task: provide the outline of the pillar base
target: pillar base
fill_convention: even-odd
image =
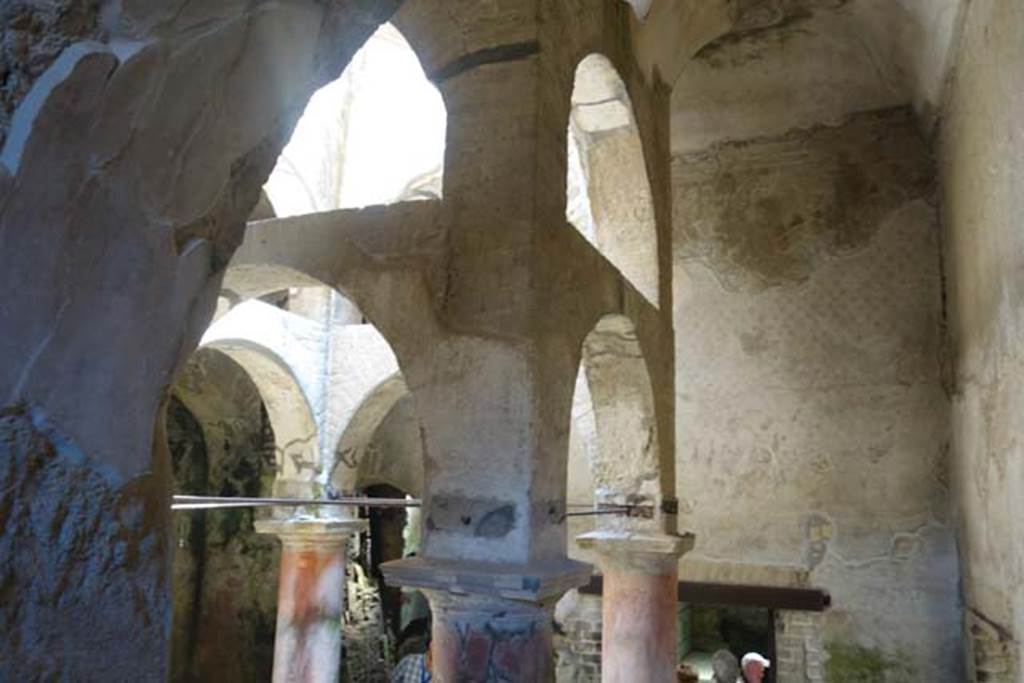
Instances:
[[[413,557],[381,564],[386,584],[436,591],[446,591],[460,595],[472,594],[487,597],[498,597],[538,603],[558,598],[568,590],[587,584],[593,571],[590,565],[568,559],[533,563],[526,565]]]
[[[419,558],[411,558],[383,564],[381,568],[388,584],[420,588],[428,598],[433,616],[432,653],[434,680],[444,681],[533,683],[553,679],[552,625],[554,604],[565,591],[586,584],[592,572],[590,565],[569,560],[519,565]]]

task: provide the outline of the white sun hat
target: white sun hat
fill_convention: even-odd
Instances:
[[[755,652],[749,652],[742,657],[741,664],[741,668],[746,668],[747,665],[752,662],[759,662],[766,668],[770,668],[771,664],[770,660]]]

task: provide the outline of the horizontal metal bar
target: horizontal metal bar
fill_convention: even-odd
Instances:
[[[412,508],[421,507],[422,503],[417,499],[408,499],[361,497],[342,497],[334,499],[308,499],[261,497],[231,497],[180,495],[173,495],[171,509],[177,511],[255,507],[295,507],[320,506],[365,507],[396,508]]]
[[[172,511],[202,510],[209,509],[239,509],[244,508],[275,507],[271,504],[249,503],[175,503],[170,506]]]
[[[627,507],[620,508],[605,508],[601,509],[572,512],[567,512],[562,516],[567,517],[585,516],[608,515],[629,515],[632,509]]]
[[[171,511],[180,511],[269,507],[341,506],[351,507],[403,508],[422,507],[422,502],[416,499],[377,498],[369,497],[342,497],[334,499],[307,499],[285,498],[205,496],[193,495],[173,495],[172,500]],[[641,506],[621,505],[603,505],[596,508],[564,513],[563,517],[577,517],[603,515],[648,516],[643,513],[648,510]]]

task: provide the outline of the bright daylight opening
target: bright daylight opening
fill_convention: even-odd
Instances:
[[[571,101],[572,107],[567,130],[567,191],[566,218],[651,304],[658,306],[658,285],[657,238],[653,204],[639,131],[626,87],[609,60],[599,54],[592,54],[581,61],[577,69]]]
[[[310,100],[265,187],[278,217],[440,196],[446,128],[446,111],[440,93],[427,79],[414,51],[396,28],[386,23],[360,49],[340,77],[317,91]]]

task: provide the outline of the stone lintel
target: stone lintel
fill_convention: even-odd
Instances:
[[[330,547],[343,545],[352,534],[364,531],[368,528],[367,520],[334,518],[290,517],[292,518],[275,518],[259,519],[254,522],[254,528],[258,533],[277,535],[286,546]]]
[[[667,567],[673,567],[678,563],[678,558],[693,548],[696,537],[691,533],[678,534],[614,531],[595,531],[580,535],[576,539],[578,545],[583,549],[597,552],[602,565],[607,564],[611,567],[656,573],[660,573]]]
[[[458,595],[470,595],[542,603],[558,598],[568,590],[587,584],[592,574],[591,565],[567,559],[525,564],[512,564],[415,557],[386,563],[380,566],[388,585],[413,587],[429,591],[444,591]]]

